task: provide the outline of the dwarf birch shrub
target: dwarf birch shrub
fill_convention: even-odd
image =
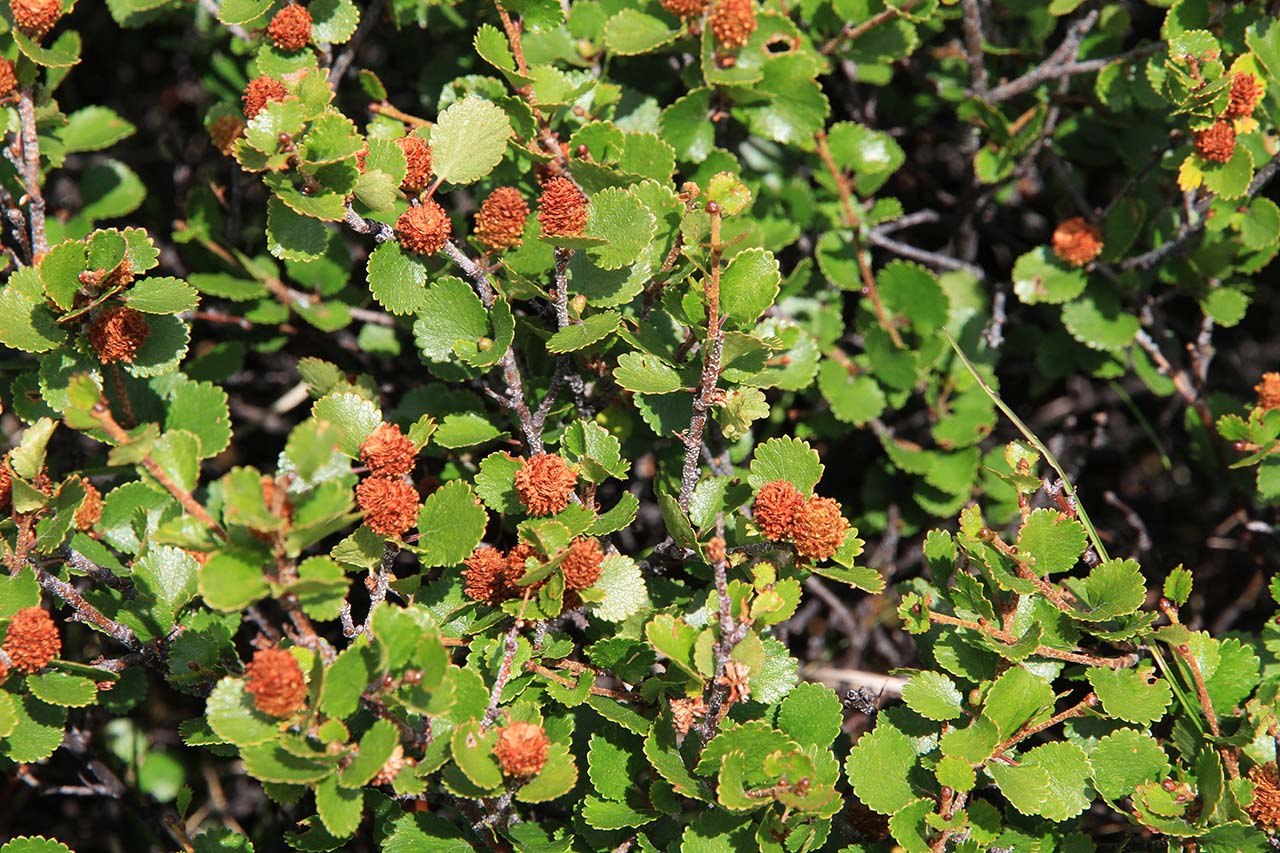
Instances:
[[[0,853],[112,850],[927,851],[1138,849],[1268,851],[1280,827],[1274,565],[1280,480],[1280,379],[1268,269],[1280,243],[1280,207],[1267,195],[1279,164],[1280,34],[1273,3],[1208,0],[766,0],[309,0],[0,0],[4,280],[0,287],[0,554],[0,761],[16,799],[0,811]]]

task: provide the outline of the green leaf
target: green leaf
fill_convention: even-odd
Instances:
[[[1154,723],[1163,718],[1172,698],[1172,691],[1167,681],[1156,676],[1148,664],[1135,669],[1118,669],[1091,667],[1087,672],[1088,679],[1107,714],[1128,722],[1145,725]]]
[[[353,645],[341,652],[325,672],[320,697],[320,708],[327,716],[343,719],[354,713],[359,706],[359,700],[373,676],[370,651],[366,645]]]
[[[54,316],[45,303],[45,294],[36,270],[29,266],[14,271],[0,290],[0,315],[6,319],[0,326],[0,344],[29,353],[47,352],[62,344],[66,337],[66,331],[57,324]]]
[[[443,276],[431,282],[423,299],[414,324],[415,343],[426,358],[436,362],[450,361],[454,356],[455,344],[474,344],[480,338],[489,335],[488,316],[483,304],[470,285],[455,276]]]
[[[419,559],[424,567],[447,566],[458,565],[470,555],[482,538],[488,522],[488,515],[469,484],[461,480],[454,480],[447,483],[427,497],[419,511],[418,522],[420,550]]]
[[[315,788],[315,800],[318,814],[325,829],[335,837],[346,837],[355,833],[361,822],[363,810],[363,790],[339,786],[337,774],[333,774],[324,778]]]
[[[330,234],[324,223],[317,219],[303,215],[290,208],[279,198],[273,195],[267,199],[267,247],[273,256],[287,261],[304,262],[315,260],[323,256],[329,242]]]
[[[806,441],[788,437],[772,438],[757,446],[750,468],[748,481],[753,489],[757,491],[767,483],[778,480],[786,480],[794,484],[802,494],[810,494],[821,478],[824,468],[816,451]]]
[[[1046,680],[1019,666],[1013,666],[999,677],[988,692],[982,715],[995,725],[998,737],[1002,739],[1007,738],[1022,727],[1048,715],[1052,708],[1054,697],[1052,688]]]
[[[611,187],[599,191],[589,200],[588,217],[583,236],[604,243],[590,246],[585,250],[598,268],[605,270],[618,270],[635,262],[648,247],[656,231],[657,223],[653,214],[636,193],[628,189]]]
[[[13,838],[0,847],[0,853],[73,853],[69,847],[55,840],[42,837],[19,836]]]
[[[318,43],[339,44],[347,42],[355,33],[360,20],[360,13],[353,0],[313,0],[307,6],[312,18],[312,39]]]
[[[987,772],[991,775],[1000,791],[1016,810],[1025,815],[1040,815],[1045,807],[1050,795],[1051,783],[1047,770],[1040,766],[1018,765],[1006,765],[993,761],[987,767]]]
[[[1064,306],[1062,310],[1063,324],[1076,340],[1095,350],[1114,351],[1122,349],[1131,343],[1140,326],[1138,318],[1124,310],[1119,296],[1111,286],[1095,283],[1086,288],[1084,296]]]
[[[893,814],[915,798],[908,776],[917,763],[916,751],[911,739],[882,718],[871,732],[863,735],[851,751],[846,762],[846,774],[859,800],[876,813],[888,815]]]
[[[760,249],[747,249],[734,256],[722,272],[720,283],[721,308],[730,320],[742,327],[750,327],[776,300],[782,276],[773,253]]]
[[[593,588],[603,594],[603,599],[590,607],[596,616],[609,622],[621,622],[652,606],[642,572],[634,560],[621,554],[610,554],[604,558],[600,577]]]
[[[1130,729],[1121,729],[1100,739],[1094,747],[1089,757],[1093,772],[1093,782],[1099,792],[1108,799],[1117,800],[1132,793],[1137,786],[1145,782],[1156,782],[1166,777],[1169,771],[1168,757],[1157,741],[1149,734]]]
[[[382,415],[376,404],[354,393],[334,393],[318,399],[312,409],[312,415],[316,420],[330,424],[337,428],[340,434],[339,446],[342,452],[352,458],[358,457],[360,446],[382,422]]]
[[[414,314],[422,310],[427,297],[426,268],[417,257],[405,252],[396,241],[387,241],[378,246],[369,256],[367,273],[370,290],[376,300],[389,312],[396,315]]]
[[[80,188],[83,201],[81,215],[87,219],[94,221],[126,216],[139,208],[146,196],[146,188],[139,176],[130,168],[115,160],[109,159],[93,165],[85,170],[80,179]]]
[[[552,743],[549,749],[547,759],[543,767],[536,776],[516,791],[515,798],[519,801],[529,803],[549,802],[566,794],[575,787],[578,777],[578,771],[568,747],[561,743]]]
[[[1042,575],[1067,571],[1075,566],[1086,546],[1087,536],[1082,524],[1054,509],[1037,509],[1031,513],[1020,531],[1018,541],[1019,556],[1023,558]]]
[[[184,380],[174,386],[165,422],[165,431],[182,430],[187,431],[196,437],[200,444],[199,458],[213,458],[230,446],[231,430],[227,393],[213,383]]]
[[[915,712],[928,719],[938,721],[946,721],[959,718],[963,713],[963,697],[953,681],[944,674],[930,671],[921,671],[913,675],[902,688],[902,699]]]
[[[847,366],[834,359],[827,359],[820,365],[818,373],[818,388],[830,406],[832,415],[841,422],[861,426],[880,416],[887,404],[884,392],[876,381],[871,376],[851,372]]]
[[[804,682],[789,693],[779,706],[777,714],[777,725],[784,732],[802,745],[814,745],[822,749],[828,749],[840,732],[844,717],[843,706],[833,690],[825,685]]]
[[[1225,163],[1212,162],[1201,159],[1197,165],[1203,174],[1205,187],[1221,199],[1237,199],[1245,195],[1253,177],[1253,158],[1248,146],[1237,144],[1230,160]]]
[[[80,109],[68,116],[66,125],[58,129],[57,134],[66,154],[96,151],[104,149],[136,133],[136,127],[109,108],[100,106],[89,106]]]
[[[499,736],[498,728],[482,729],[478,721],[472,720],[458,725],[454,730],[451,737],[451,753],[459,769],[465,774],[469,781],[480,789],[487,791],[499,788],[503,782],[502,772],[492,752]]]
[[[1074,618],[1090,621],[1101,622],[1136,611],[1144,603],[1146,592],[1144,579],[1138,564],[1132,560],[1110,559],[1093,568],[1080,586],[1079,606],[1070,613]]]
[[[612,53],[624,56],[638,55],[650,52],[667,43],[678,35],[678,31],[672,29],[660,19],[634,9],[622,9],[605,23],[604,38],[606,48]]]
[[[224,24],[233,25],[242,25],[258,22],[273,4],[273,0],[222,0],[218,9],[218,17]]]
[[[55,671],[27,677],[26,684],[32,695],[50,705],[65,707],[85,707],[94,703],[97,697],[97,686],[93,680],[84,676]]]
[[[298,784],[306,784],[318,782],[331,774],[333,768],[331,764],[312,758],[292,754],[277,744],[272,743],[246,747],[241,750],[245,773],[262,782]]]
[[[610,310],[584,318],[582,322],[569,325],[553,334],[546,344],[547,351],[559,354],[581,350],[606,338],[616,330],[621,320],[619,312]]]
[[[1050,303],[1055,304],[1064,303],[1076,298],[1083,292],[1087,283],[1087,275],[1078,268],[1068,266],[1057,260],[1046,247],[1039,247],[1017,258],[1013,271],[1013,290],[1024,304]]]
[[[390,720],[379,719],[361,736],[355,758],[341,770],[337,780],[339,784],[348,788],[360,788],[369,783],[382,768],[393,753],[395,746],[399,744],[399,732]]]
[[[227,612],[236,612],[269,594],[270,588],[264,576],[262,562],[251,552],[223,550],[213,554],[199,571],[199,592],[207,604],[216,610]]]
[[[1049,778],[1048,795],[1037,813],[1054,821],[1064,821],[1079,815],[1091,805],[1093,792],[1088,780],[1092,775],[1092,767],[1086,754],[1079,745],[1069,742],[1051,742],[1037,747],[1023,756],[1021,765],[1025,768],[1042,768]]]
[[[659,357],[648,353],[636,352],[627,352],[618,357],[618,366],[613,371],[614,380],[623,388],[637,393],[648,394],[665,394],[679,390],[683,387],[678,373]]]
[[[432,160],[433,170],[437,177],[455,184],[470,184],[488,175],[501,160],[512,132],[510,121],[505,111],[493,103],[474,97],[467,97],[451,106],[439,115],[431,135]]]
[[[1163,590],[1164,597],[1180,606],[1186,603],[1190,596],[1192,589],[1193,578],[1192,573],[1181,565],[1171,570],[1164,583]]]
[[[138,282],[125,294],[124,299],[129,306],[137,310],[154,314],[166,314],[177,313],[195,308],[199,301],[199,296],[196,290],[184,281],[176,278],[161,277],[144,279]]]

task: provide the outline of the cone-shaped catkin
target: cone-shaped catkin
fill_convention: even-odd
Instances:
[[[11,0],[10,5],[14,22],[20,31],[31,38],[39,39],[49,32],[55,25],[63,13],[61,0]]]
[[[410,195],[418,195],[430,185],[432,169],[432,150],[424,139],[416,133],[411,133],[395,141],[406,159],[406,172],[400,188]]]
[[[508,552],[504,578],[505,586],[508,591],[518,595],[523,594],[524,588],[519,586],[519,582],[526,572],[526,561],[531,557],[539,557],[539,552],[532,544],[525,542],[520,542]],[[531,586],[535,590],[541,586],[543,582],[541,581]]]
[[[701,15],[708,5],[709,0],[661,0],[661,5],[670,13],[684,19],[696,18]]]
[[[18,611],[11,616],[2,647],[15,668],[26,673],[39,672],[59,655],[62,645],[58,629],[51,615],[41,607],[29,607]]]
[[[489,604],[496,604],[500,602],[506,589],[505,576],[507,568],[507,558],[499,549],[489,546],[480,546],[465,561],[463,573],[465,594],[473,600]]]
[[[840,504],[830,497],[810,497],[793,518],[791,534],[798,554],[805,558],[816,561],[828,560],[839,548],[843,542],[849,526],[842,514]]]
[[[555,454],[541,454],[524,460],[515,477],[515,487],[519,501],[531,515],[538,516],[552,515],[566,508],[570,502],[576,482],[576,474],[563,458]]]
[[[492,192],[482,204],[475,218],[475,236],[490,251],[498,251],[516,247],[521,244],[524,228],[530,213],[529,206],[519,191],[512,187],[499,187]]]
[[[718,0],[712,7],[708,20],[708,24],[716,42],[722,49],[732,51],[740,48],[745,45],[757,27],[757,23],[753,0]]]
[[[103,365],[119,362],[132,363],[134,356],[150,335],[150,328],[143,314],[127,306],[115,305],[102,310],[89,325],[87,332],[89,340]]]
[[[416,449],[412,441],[401,432],[399,425],[383,423],[374,430],[359,448],[359,455],[362,462],[370,469],[370,473],[375,476],[402,477],[410,473],[414,466],[416,458]]]
[[[268,26],[267,35],[276,47],[283,51],[290,52],[301,50],[309,44],[311,39],[312,17],[306,8],[298,3],[289,3],[278,11]]]
[[[17,92],[18,82],[16,77],[15,68],[12,62],[6,58],[0,56],[0,99],[8,98]]]
[[[210,124],[209,129],[210,138],[216,148],[224,155],[230,155],[236,142],[245,129],[245,123],[239,116],[232,114],[225,114],[220,116]]]
[[[85,490],[85,497],[73,517],[73,522],[78,530],[87,530],[91,528],[101,519],[103,508],[103,500],[100,492],[92,483],[82,478],[82,484]]]
[[[1235,150],[1236,142],[1236,135],[1232,124],[1228,121],[1219,120],[1210,127],[1200,131],[1196,131],[1194,135],[1194,146],[1198,154],[1207,161],[1218,163],[1225,163],[1231,160]]]
[[[307,688],[302,670],[294,656],[287,651],[276,648],[267,648],[256,651],[251,662],[245,668],[246,681],[245,690],[252,695],[255,707],[264,714],[280,718],[291,716],[304,707],[307,697]]]
[[[1100,253],[1103,247],[1101,229],[1081,217],[1073,217],[1059,224],[1052,235],[1052,248],[1056,257],[1073,266],[1083,266],[1093,261]]]
[[[1263,87],[1260,81],[1252,74],[1245,72],[1234,74],[1229,91],[1229,103],[1224,117],[1231,118],[1245,118],[1250,117],[1263,94]]]
[[[587,199],[572,181],[562,177],[548,179],[543,185],[539,200],[537,217],[540,225],[542,235],[550,237],[572,237],[581,235],[586,224],[588,216]]]
[[[418,495],[413,486],[398,478],[380,477],[368,477],[357,486],[356,493],[360,509],[365,513],[364,524],[372,531],[382,536],[391,537],[399,536],[415,524],[419,507]]]
[[[1260,383],[1255,386],[1257,397],[1258,407],[1264,410],[1280,409],[1280,373],[1274,372],[1263,373]]]
[[[561,568],[567,589],[577,591],[587,589],[598,581],[601,574],[604,555],[598,540],[593,537],[578,538],[571,544],[561,563]]]
[[[242,97],[243,111],[246,119],[251,120],[270,102],[283,100],[289,94],[283,82],[265,75],[254,79],[247,85]]]
[[[1254,791],[1253,801],[1248,808],[1248,813],[1259,826],[1269,829],[1280,828],[1280,775],[1274,762],[1263,765],[1256,766],[1249,772],[1249,780],[1253,783]]]
[[[430,255],[442,249],[452,234],[452,226],[448,216],[440,205],[433,200],[427,200],[421,204],[409,207],[397,220],[395,227],[395,233],[401,244],[407,251],[420,255]]]
[[[757,494],[754,505],[753,517],[757,525],[767,538],[773,541],[780,541],[789,537],[793,519],[804,503],[804,497],[791,482],[784,480],[777,480],[765,484]]]
[[[539,725],[523,722],[514,722],[500,729],[498,740],[494,748],[494,754],[504,775],[517,778],[525,778],[535,776],[544,766],[549,751],[550,741],[544,730]]]

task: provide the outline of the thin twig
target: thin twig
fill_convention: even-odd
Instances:
[[[20,135],[23,163],[23,182],[27,197],[33,259],[47,251],[48,247],[45,224],[46,206],[41,186],[40,151],[34,105],[34,86],[23,86],[20,91],[18,104],[21,127]]]

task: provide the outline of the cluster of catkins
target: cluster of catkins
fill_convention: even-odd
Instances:
[[[1235,153],[1237,128],[1236,122],[1250,119],[1264,92],[1261,82],[1252,74],[1245,72],[1234,73],[1230,86],[1228,104],[1223,113],[1209,127],[1194,131],[1193,140],[1196,151],[1204,160],[1214,163],[1227,163]]]
[[[816,562],[829,559],[837,552],[845,540],[849,525],[843,516],[839,501],[815,495],[805,496],[788,480],[776,480],[767,483],[757,492],[753,508],[753,517],[756,525],[767,539],[776,542],[791,542],[799,558]]]
[[[383,423],[374,430],[359,448],[360,459],[369,472],[356,488],[357,501],[364,514],[364,524],[373,532],[386,537],[399,537],[416,523],[419,507],[419,495],[413,484],[406,479],[412,471],[416,461],[417,449],[412,441],[402,433],[398,425]]]

